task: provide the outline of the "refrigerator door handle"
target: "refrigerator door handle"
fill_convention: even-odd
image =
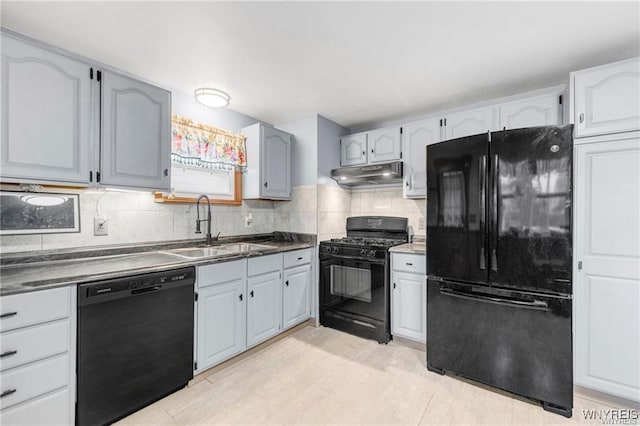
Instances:
[[[486,226],[486,189],[487,181],[486,177],[487,165],[487,156],[485,154],[479,158],[479,201],[480,221],[479,225],[480,231],[481,246],[480,251],[480,270],[486,270],[486,245],[487,245],[485,228]]]
[[[440,292],[442,295],[470,300],[519,308],[524,308],[545,311],[549,311],[549,307],[547,302],[537,300],[531,301],[527,301],[511,299],[506,299],[494,296],[484,295],[472,292],[468,293],[463,291],[456,290],[446,287],[441,287]]]
[[[491,219],[490,234],[492,239],[491,244],[491,260],[490,258],[491,269],[496,272],[498,271],[497,251],[498,247],[498,240],[499,208],[498,202],[499,202],[498,190],[499,180],[499,156],[494,153],[492,162],[491,197],[492,197],[491,204]]]

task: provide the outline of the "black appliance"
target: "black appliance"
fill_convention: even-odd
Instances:
[[[391,340],[390,327],[390,295],[389,288],[390,260],[389,247],[408,242],[408,222],[407,218],[372,216],[370,217],[348,217],[346,227],[348,237],[320,242],[320,323],[325,326],[347,332],[362,337],[376,340],[380,343],[387,343]]]
[[[195,267],[166,271],[78,285],[77,396],[76,425],[98,425],[111,423],[185,386],[193,377],[194,285],[195,278]]]
[[[572,125],[529,128],[487,133],[438,143],[427,147],[427,369],[441,374],[448,371],[542,402],[546,410],[571,417],[573,402],[572,349]]]

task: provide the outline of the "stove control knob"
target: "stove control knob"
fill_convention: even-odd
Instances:
[[[367,251],[366,255],[370,257],[375,257],[376,253],[376,251],[374,250],[371,250]]]
[[[362,250],[361,249],[359,253],[360,255],[361,256],[367,256],[367,250],[363,249]]]
[[[333,247],[332,252],[333,253],[339,253],[340,251],[341,250],[337,247]]]

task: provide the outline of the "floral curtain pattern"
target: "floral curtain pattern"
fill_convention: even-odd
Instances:
[[[194,166],[206,169],[221,170],[230,170],[236,167],[242,168],[246,167],[246,148],[244,135],[234,133],[212,126],[202,124],[174,115],[172,119],[172,131],[171,156],[173,165]]]

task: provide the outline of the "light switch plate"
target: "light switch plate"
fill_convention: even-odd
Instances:
[[[94,219],[94,236],[104,236],[108,235],[108,226],[106,218],[96,217]]]

